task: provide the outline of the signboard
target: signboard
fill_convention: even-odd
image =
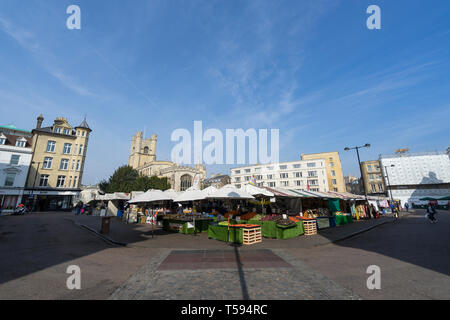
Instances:
[[[270,202],[273,203],[277,202],[276,201],[276,199],[277,198],[274,197],[270,198]]]
[[[237,223],[238,222],[242,221],[241,220],[241,219],[238,215],[236,218]]]
[[[193,187],[195,188],[199,188],[200,176],[201,175],[197,174],[194,176],[193,183]]]

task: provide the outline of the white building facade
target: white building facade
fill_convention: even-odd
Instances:
[[[250,178],[255,177],[256,185],[260,187],[277,187],[298,190],[308,190],[308,185],[310,191],[320,191],[324,192],[329,191],[327,176],[325,159],[319,159],[315,160],[302,160],[272,164],[245,166],[231,169],[231,184],[238,188],[250,182]]]
[[[380,161],[388,192],[392,191],[393,198],[400,200],[404,203],[406,202],[413,203],[421,203],[420,199],[425,197],[440,198],[450,195],[450,159],[449,154],[445,151],[440,152],[430,152],[395,155],[380,155]]]
[[[31,140],[31,133],[16,128],[12,126],[0,127],[0,208],[3,214],[13,212],[16,206],[22,202],[26,180],[32,157]]]

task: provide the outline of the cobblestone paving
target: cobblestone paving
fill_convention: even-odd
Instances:
[[[299,260],[288,254],[283,249],[274,249],[271,251],[294,267],[290,268],[242,268],[238,266],[234,269],[177,270],[158,271],[159,264],[170,254],[172,250],[163,250],[152,258],[144,267],[121,286],[111,295],[110,299],[131,299],[135,300],[146,299],[152,300],[156,299],[160,300],[173,299],[179,300],[190,299],[200,300],[205,299],[273,299],[280,300],[321,299],[360,299],[355,294],[315,271]]]

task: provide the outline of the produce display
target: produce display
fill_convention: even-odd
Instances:
[[[265,217],[261,220],[266,221],[272,221],[276,223],[278,225],[286,227],[289,226],[296,226],[296,222],[291,220],[292,219],[283,219],[283,216],[279,215],[270,215]]]
[[[320,208],[316,209],[310,209],[306,210],[303,212],[303,216],[307,218],[315,218],[323,216],[330,216],[331,214],[329,209],[325,208]]]

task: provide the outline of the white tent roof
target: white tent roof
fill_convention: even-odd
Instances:
[[[194,190],[196,189],[190,190],[189,189],[184,192],[183,192],[172,201],[177,202],[196,201],[206,199],[207,195],[208,194],[201,190]]]
[[[164,192],[160,190],[149,190],[143,194],[136,197],[129,201],[129,203],[151,202],[159,201],[172,200],[172,199],[169,195]]]
[[[217,192],[218,189],[213,186],[210,186],[202,190],[204,192],[208,195],[210,195],[216,192]]]
[[[245,184],[242,189],[244,191],[253,196],[258,195],[262,195],[270,197],[274,197],[274,193],[271,192],[266,189],[261,188],[254,186],[250,184]]]
[[[116,193],[107,193],[104,195],[99,195],[97,198],[97,200],[129,200],[130,198],[130,194],[128,193],[114,192]]]
[[[208,198],[219,199],[254,199],[254,197],[245,191],[237,188],[231,185],[226,185],[220,189],[216,192],[208,196]]]
[[[172,200],[179,196],[181,194],[173,189],[168,189],[170,190],[165,190],[164,193],[168,195],[168,196],[172,198]]]

